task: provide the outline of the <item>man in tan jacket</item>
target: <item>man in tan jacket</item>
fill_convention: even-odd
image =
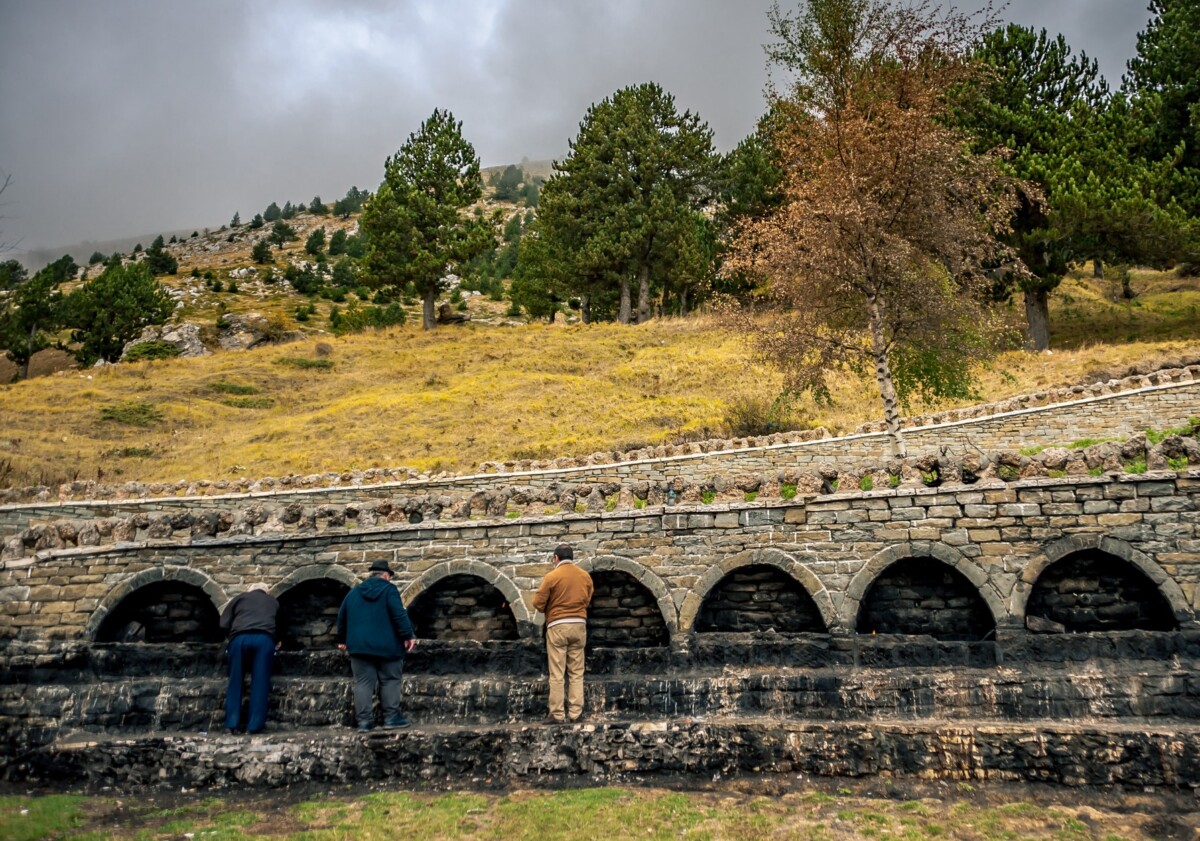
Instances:
[[[584,698],[583,685],[587,609],[593,595],[593,586],[590,575],[574,564],[572,547],[563,543],[554,550],[552,559],[556,567],[545,576],[533,599],[534,609],[545,614],[549,677],[549,719],[554,722],[577,721],[582,715]],[[567,702],[564,710],[564,670],[567,677]]]

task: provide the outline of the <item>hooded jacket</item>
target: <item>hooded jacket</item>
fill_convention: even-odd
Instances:
[[[404,656],[403,641],[415,638],[415,632],[395,586],[381,577],[371,577],[351,590],[340,607],[337,622],[337,643],[346,645],[349,654],[359,656],[372,656],[395,660]]]

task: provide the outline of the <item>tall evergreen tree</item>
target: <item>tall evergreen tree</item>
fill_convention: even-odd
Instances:
[[[1039,33],[1015,24],[987,33],[975,55],[993,70],[990,77],[975,89],[980,93],[963,101],[963,125],[976,137],[975,148],[979,153],[998,148],[1011,149],[1010,166],[1015,175],[1033,184],[1036,190],[1023,198],[1009,239],[1029,272],[1007,274],[997,283],[997,293],[1007,295],[1016,287],[1023,291],[1031,348],[1042,351],[1050,345],[1048,297],[1058,287],[1072,260],[1094,256],[1079,254],[1065,232],[1055,227],[1052,211],[1062,169],[1073,153],[1082,145],[1104,107],[1108,91],[1095,62],[1085,55],[1075,56],[1061,35],[1051,39],[1044,29]]]
[[[436,327],[434,306],[445,275],[494,244],[494,236],[487,222],[464,213],[482,194],[479,160],[472,145],[462,136],[461,125],[449,111],[436,110],[386,163],[384,180],[375,194],[364,205],[360,224],[368,244],[362,274],[364,282],[373,288],[400,290],[412,286],[423,299],[423,325],[426,330]]]
[[[556,172],[543,188],[539,197],[540,249],[549,258],[571,266],[577,293],[589,301],[606,293],[618,295],[617,318],[623,324],[634,320],[632,289],[637,286],[637,321],[650,318],[652,283],[661,291],[676,283],[691,287],[705,278],[706,267],[674,259],[683,251],[694,251],[704,226],[703,212],[711,204],[717,160],[713,151],[711,129],[695,114],[677,111],[673,97],[654,82],[621,89],[587,111],[566,160],[555,164]]]
[[[153,242],[151,247],[145,252],[144,261],[153,275],[160,275],[175,274],[178,270],[178,260],[166,250],[163,237],[159,235]]]
[[[1122,87],[1133,102],[1136,116],[1144,131],[1137,152],[1149,161],[1172,161],[1171,193],[1193,217],[1200,217],[1200,4],[1193,0],[1150,0],[1149,11],[1152,17],[1146,29],[1139,34],[1136,55],[1130,60]]]
[[[1024,196],[1009,240],[1030,272],[1021,276],[1003,273],[995,289],[1004,296],[1017,287],[1024,293],[1030,347],[1040,351],[1050,347],[1049,299],[1072,263],[1089,259],[1164,265],[1176,256],[1189,236],[1187,219],[1179,208],[1160,200],[1161,170],[1138,157],[1138,139],[1123,97],[1112,97],[1094,62],[1085,55],[1074,57],[1064,38],[1014,25],[988,33],[976,53],[994,72],[977,97],[965,99],[965,124],[975,135],[977,152],[1001,146],[1010,150],[1010,170],[1036,187],[1036,193]]]
[[[125,344],[138,336],[144,327],[165,322],[174,310],[174,301],[142,262],[109,268],[70,294],[64,303],[68,326],[73,327],[72,340],[81,344],[75,354],[82,364],[89,365],[101,358],[112,363],[119,359]]]
[[[3,307],[0,311],[0,345],[7,348],[9,354],[20,367],[20,378],[27,378],[31,356],[50,345],[50,334],[62,327],[63,315],[63,296],[59,288],[63,282],[75,276],[78,267],[68,254],[37,272],[32,278],[25,280],[23,266],[17,271],[9,267],[4,288],[11,288],[12,292],[3,302]],[[4,270],[7,263],[0,267],[0,271]]]

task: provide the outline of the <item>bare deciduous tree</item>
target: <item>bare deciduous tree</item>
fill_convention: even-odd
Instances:
[[[828,396],[827,375],[842,368],[876,379],[895,453],[904,454],[898,403],[969,394],[974,363],[991,352],[1002,329],[985,304],[986,267],[1002,257],[997,235],[1007,230],[1018,194],[993,157],[971,154],[965,137],[947,120],[955,91],[970,83],[975,72],[967,51],[981,28],[954,12],[942,15],[925,4],[895,6],[887,0],[808,0],[791,16],[774,7],[769,19],[778,41],[767,46],[769,58],[793,77],[784,91],[772,90],[773,141],[784,169],[784,202],[777,209],[741,225],[734,243],[731,268],[755,271],[764,279],[758,298],[775,316],[741,319],[762,357],[784,369],[790,388]]]

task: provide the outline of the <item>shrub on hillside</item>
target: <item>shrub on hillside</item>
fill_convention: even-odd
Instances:
[[[159,340],[137,343],[124,352],[122,359],[127,362],[173,358],[180,355],[183,351],[180,347],[172,343]]]

